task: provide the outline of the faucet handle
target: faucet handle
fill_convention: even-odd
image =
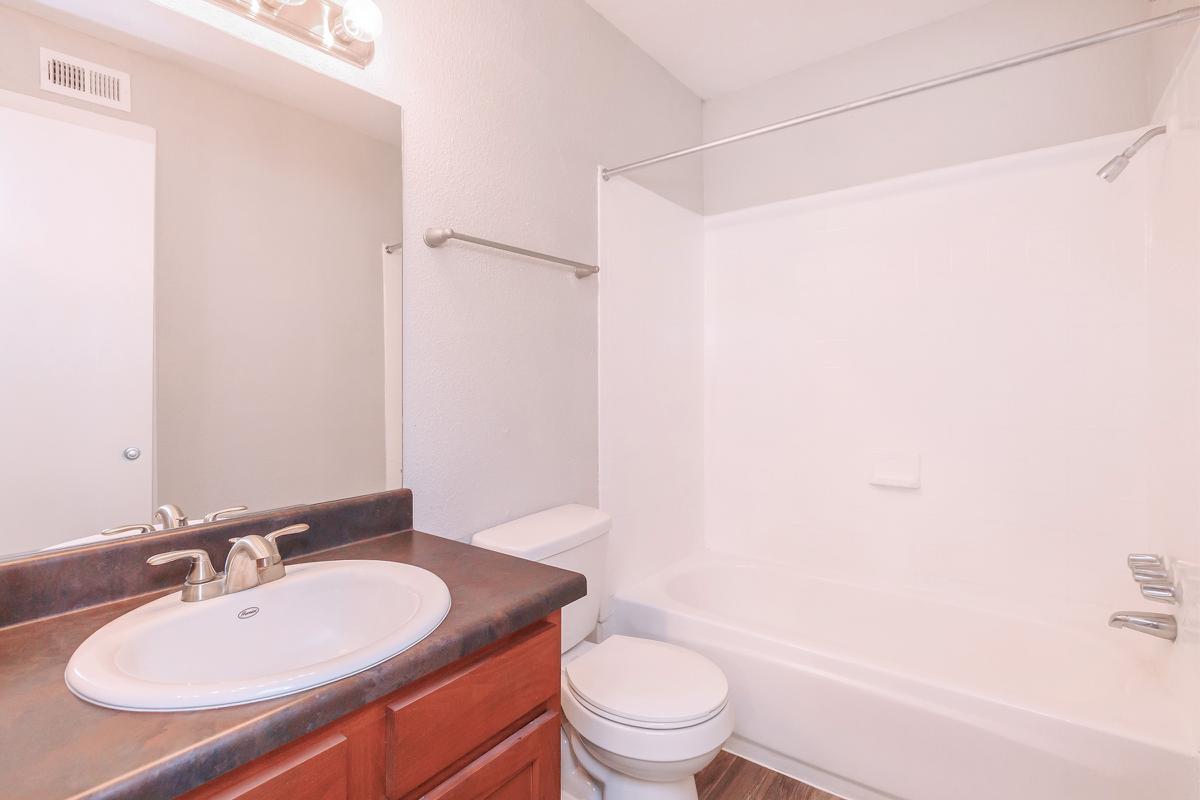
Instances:
[[[275,551],[276,557],[281,562],[282,558],[278,548],[278,539],[285,536],[302,533],[308,531],[310,527],[308,524],[301,523],[285,527],[267,534],[264,538],[269,542]]]
[[[1133,579],[1140,584],[1158,583],[1171,580],[1171,573],[1165,569],[1159,568],[1143,568],[1139,567],[1132,570]]]
[[[101,531],[99,535],[106,536],[119,535],[133,533],[148,533],[154,531],[154,526],[146,523],[139,523],[135,524],[124,525],[106,529]]]
[[[271,562],[277,564],[283,560],[277,540],[282,536],[289,536],[293,534],[301,534],[308,529],[308,524],[301,523],[276,530],[272,530],[268,535],[262,537],[271,548],[272,554]],[[236,539],[230,539],[229,542],[236,542]]]
[[[192,559],[192,565],[184,583],[194,585],[210,582],[217,577],[208,554],[205,550],[193,549],[167,552],[155,555],[147,559],[147,564],[157,566],[184,559]]]
[[[271,543],[276,544],[278,539],[285,536],[306,532],[310,529],[309,524],[301,523],[285,527],[267,534],[264,538]]]
[[[1148,569],[1158,569],[1160,570],[1165,568],[1165,560],[1160,554],[1136,553],[1128,554],[1127,560],[1127,564],[1131,570]]]
[[[203,517],[205,523],[211,523],[219,520],[223,517],[241,513],[247,511],[248,507],[244,505],[230,507],[211,512]]]
[[[289,536],[293,534],[301,534],[308,529],[308,525],[301,523],[297,525],[290,525],[286,528],[281,528],[263,536],[263,539],[275,545],[275,540],[282,536]],[[239,541],[240,536],[234,536],[229,542]]]
[[[1169,584],[1155,583],[1143,583],[1140,588],[1143,597],[1151,601],[1175,604],[1179,603],[1179,594],[1175,587]]]

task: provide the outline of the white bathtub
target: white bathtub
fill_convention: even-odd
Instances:
[[[1200,796],[1200,767],[1188,727],[1142,643],[1128,639],[1133,633],[1108,629],[1100,618],[1093,632],[943,603],[913,594],[883,592],[795,574],[763,563],[706,553],[682,562],[615,597],[607,631],[672,641],[707,655],[726,670],[738,723],[730,750],[851,800],[1197,800]]]

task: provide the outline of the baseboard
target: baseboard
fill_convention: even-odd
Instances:
[[[881,792],[840,776],[827,772],[735,735],[725,744],[725,750],[746,760],[787,776],[820,790],[846,800],[904,800],[896,796]]]

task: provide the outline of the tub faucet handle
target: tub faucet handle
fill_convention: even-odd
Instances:
[[[1140,588],[1143,597],[1151,601],[1175,604],[1179,604],[1179,593],[1175,586],[1164,583],[1143,583]]]
[[[1134,581],[1141,584],[1165,582],[1169,582],[1171,578],[1169,570],[1158,568],[1140,568],[1132,569],[1132,574]]]
[[[1165,569],[1165,562],[1164,557],[1158,554],[1140,553],[1133,553],[1128,555],[1127,560],[1127,564],[1131,570],[1148,569]]]

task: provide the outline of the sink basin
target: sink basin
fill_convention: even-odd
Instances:
[[[441,623],[450,609],[450,592],[442,580],[429,571],[407,564],[362,560],[290,565],[284,578],[246,591],[198,602],[182,603],[179,592],[157,599],[108,623],[83,642],[69,661],[65,677],[70,690],[83,699],[105,707],[143,711],[194,710],[244,704],[299,692],[369,669],[421,641]]]

